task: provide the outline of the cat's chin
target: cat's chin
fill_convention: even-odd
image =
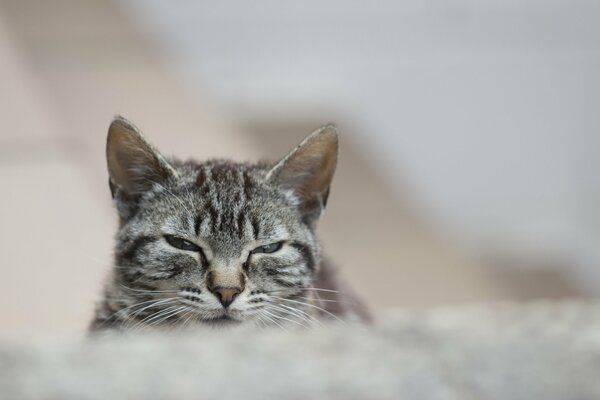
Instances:
[[[243,321],[233,318],[226,314],[213,318],[203,320],[202,322],[209,325],[216,326],[230,326],[238,324],[239,324]]]

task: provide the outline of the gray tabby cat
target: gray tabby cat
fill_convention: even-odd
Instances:
[[[338,137],[334,125],[325,126],[310,135],[282,160],[274,164],[262,163],[255,164],[216,160],[201,163],[164,158],[131,123],[118,116],[110,125],[107,142],[107,160],[111,193],[120,218],[120,226],[116,236],[115,263],[91,326],[92,331],[110,328],[127,329],[167,326],[191,326],[195,324],[230,325],[245,323],[280,326],[293,324],[307,326],[326,318],[349,319],[367,319],[367,314],[350,290],[341,287],[331,266],[321,261],[319,247],[314,231],[315,225],[326,204],[337,161]]]

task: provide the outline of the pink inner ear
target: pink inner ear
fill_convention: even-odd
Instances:
[[[112,122],[108,132],[107,149],[107,161],[111,181],[120,188],[132,194],[143,192],[150,189],[154,183],[163,181],[173,174],[172,168],[135,127],[125,119],[118,117]]]
[[[323,196],[328,190],[336,168],[338,147],[337,132],[334,126],[325,126],[307,137],[302,143],[275,166],[270,173],[278,184],[286,188],[291,189],[301,202],[313,204],[317,199],[320,204]]]

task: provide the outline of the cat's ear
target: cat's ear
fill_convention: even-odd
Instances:
[[[292,151],[272,168],[267,175],[267,180],[275,183],[285,190],[291,191],[293,197],[297,200],[307,222],[312,223],[318,218],[326,204],[332,179],[336,168],[338,152],[338,135],[336,125],[330,124],[319,129],[308,136]]]
[[[118,116],[111,123],[108,132],[106,152],[111,191],[114,197],[120,195],[122,200],[135,201],[144,193],[151,189],[154,184],[161,184],[176,176],[176,172],[166,160],[149,142],[135,126],[123,117]]]

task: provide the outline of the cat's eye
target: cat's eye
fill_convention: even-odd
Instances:
[[[172,246],[179,249],[188,251],[201,252],[201,248],[193,243],[185,239],[170,235],[165,235],[166,241]]]
[[[273,243],[265,245],[260,246],[251,251],[252,254],[257,254],[264,253],[268,254],[273,253],[281,249],[283,245],[283,242],[275,242],[277,243]]]

